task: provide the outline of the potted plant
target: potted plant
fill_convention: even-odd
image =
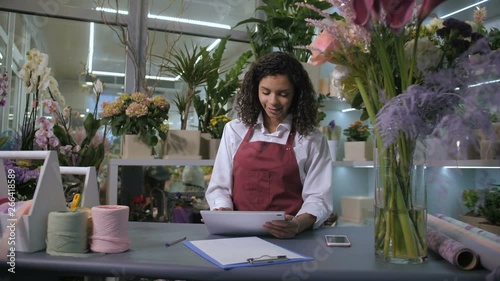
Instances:
[[[205,83],[211,75],[217,74],[219,69],[219,64],[209,55],[208,46],[202,47],[193,44],[190,49],[184,44],[184,48],[180,48],[173,51],[169,57],[163,58],[168,63],[161,65],[161,71],[170,73],[171,75],[178,76],[187,84],[186,94],[183,97],[183,107],[182,112],[179,112],[181,116],[181,130],[187,130],[187,121],[193,100],[197,93],[196,88]]]
[[[343,135],[347,136],[347,140],[344,144],[344,149],[345,153],[344,157],[344,161],[366,161],[372,159],[372,150],[370,146],[367,141],[370,135],[368,125],[364,124],[359,119],[353,123],[351,123],[349,127],[343,130]]]
[[[486,222],[480,222],[479,227],[485,230],[495,234],[500,235],[500,184],[496,184],[490,189],[486,191],[484,198],[484,202],[479,209],[480,214],[488,221]]]
[[[208,154],[209,159],[215,159],[220,143],[225,125],[230,121],[231,121],[231,118],[225,115],[219,115],[211,118],[210,123],[208,127],[208,131],[210,135],[211,138],[209,142],[209,156]]]
[[[125,158],[138,158],[151,157],[152,148],[158,143],[159,139],[166,140],[166,124],[163,123],[168,120],[169,102],[162,96],[155,96],[151,98],[140,92],[130,94],[121,94],[116,101],[103,103],[103,113],[102,111],[103,122],[109,123],[113,134],[116,136],[123,136],[123,149],[122,156]]]
[[[327,138],[327,140],[332,160],[332,161],[336,161],[336,150],[337,152],[338,141],[340,137],[341,128],[337,125],[336,124],[335,120],[331,120],[327,126],[323,126],[322,129],[323,132]]]
[[[462,199],[463,205],[467,208],[468,212],[464,215],[460,217],[460,220],[475,227],[479,227],[479,222],[485,221],[484,217],[481,216],[479,212],[479,191],[475,189],[470,189],[468,190],[464,190],[462,194]]]
[[[239,86],[240,81],[239,77],[248,63],[252,53],[250,50],[240,55],[233,65],[225,74],[223,78],[219,72],[212,73],[207,79],[205,88],[205,96],[203,99],[198,95],[194,96],[193,102],[196,113],[197,113],[199,122],[198,127],[202,133],[209,133],[208,130],[212,117],[226,114],[231,110],[226,105],[234,96]],[[221,39],[221,41],[213,53],[212,56],[213,61],[220,70],[222,62],[222,57],[228,38],[226,37]]]
[[[200,159],[200,136],[201,132],[198,130],[187,130],[187,123],[192,104],[195,97],[199,92],[195,89],[208,81],[210,76],[218,74],[219,68],[219,64],[212,58],[207,50],[208,46],[202,47],[194,45],[189,49],[185,44],[184,47],[174,50],[170,56],[163,59],[168,63],[161,65],[161,71],[169,73],[170,75],[179,76],[181,80],[187,84],[187,88],[185,94],[181,94],[177,93],[174,103],[176,105],[181,117],[181,126],[180,130],[169,130],[166,145],[166,154],[163,158],[178,159]]]
[[[194,108],[198,117],[198,128],[201,133],[200,153],[203,158],[208,159],[214,159],[210,155],[213,150],[211,147],[213,144],[212,137],[209,132],[210,120],[215,116],[226,115],[231,109],[230,105],[240,83],[240,75],[248,63],[252,53],[250,50],[240,55],[229,70],[225,72],[223,77],[221,73],[212,73],[207,80],[205,87],[205,96],[195,95],[193,100]],[[228,38],[224,37],[212,54],[212,59],[219,69],[222,69],[222,57]]]

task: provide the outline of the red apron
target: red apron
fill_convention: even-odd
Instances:
[[[261,141],[249,142],[250,138],[254,132],[252,127],[247,132],[234,157],[233,180],[233,184],[232,197],[235,210],[246,211],[285,211],[287,214],[295,216],[300,209],[303,203],[302,194],[303,187],[301,181],[297,162],[293,148],[294,132],[290,132],[286,145]]]

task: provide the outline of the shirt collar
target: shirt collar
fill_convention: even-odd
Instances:
[[[293,118],[292,114],[288,114],[286,118],[278,125],[276,132],[272,133],[267,132],[264,126],[263,122],[263,117],[262,112],[261,112],[258,117],[256,124],[256,129],[260,129],[261,133],[264,134],[280,137],[282,136],[284,132],[289,131],[291,131],[292,123],[292,118]]]

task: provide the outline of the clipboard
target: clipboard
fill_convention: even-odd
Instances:
[[[279,246],[255,236],[249,237],[228,238],[218,239],[203,240],[189,241],[184,241],[183,244],[204,258],[221,268],[226,270],[238,267],[249,267],[288,263],[313,260],[312,257],[305,256]]]

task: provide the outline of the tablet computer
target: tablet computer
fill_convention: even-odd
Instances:
[[[208,211],[199,211],[210,234],[227,235],[266,235],[270,233],[262,226],[267,222],[274,220],[285,220],[285,211]]]

